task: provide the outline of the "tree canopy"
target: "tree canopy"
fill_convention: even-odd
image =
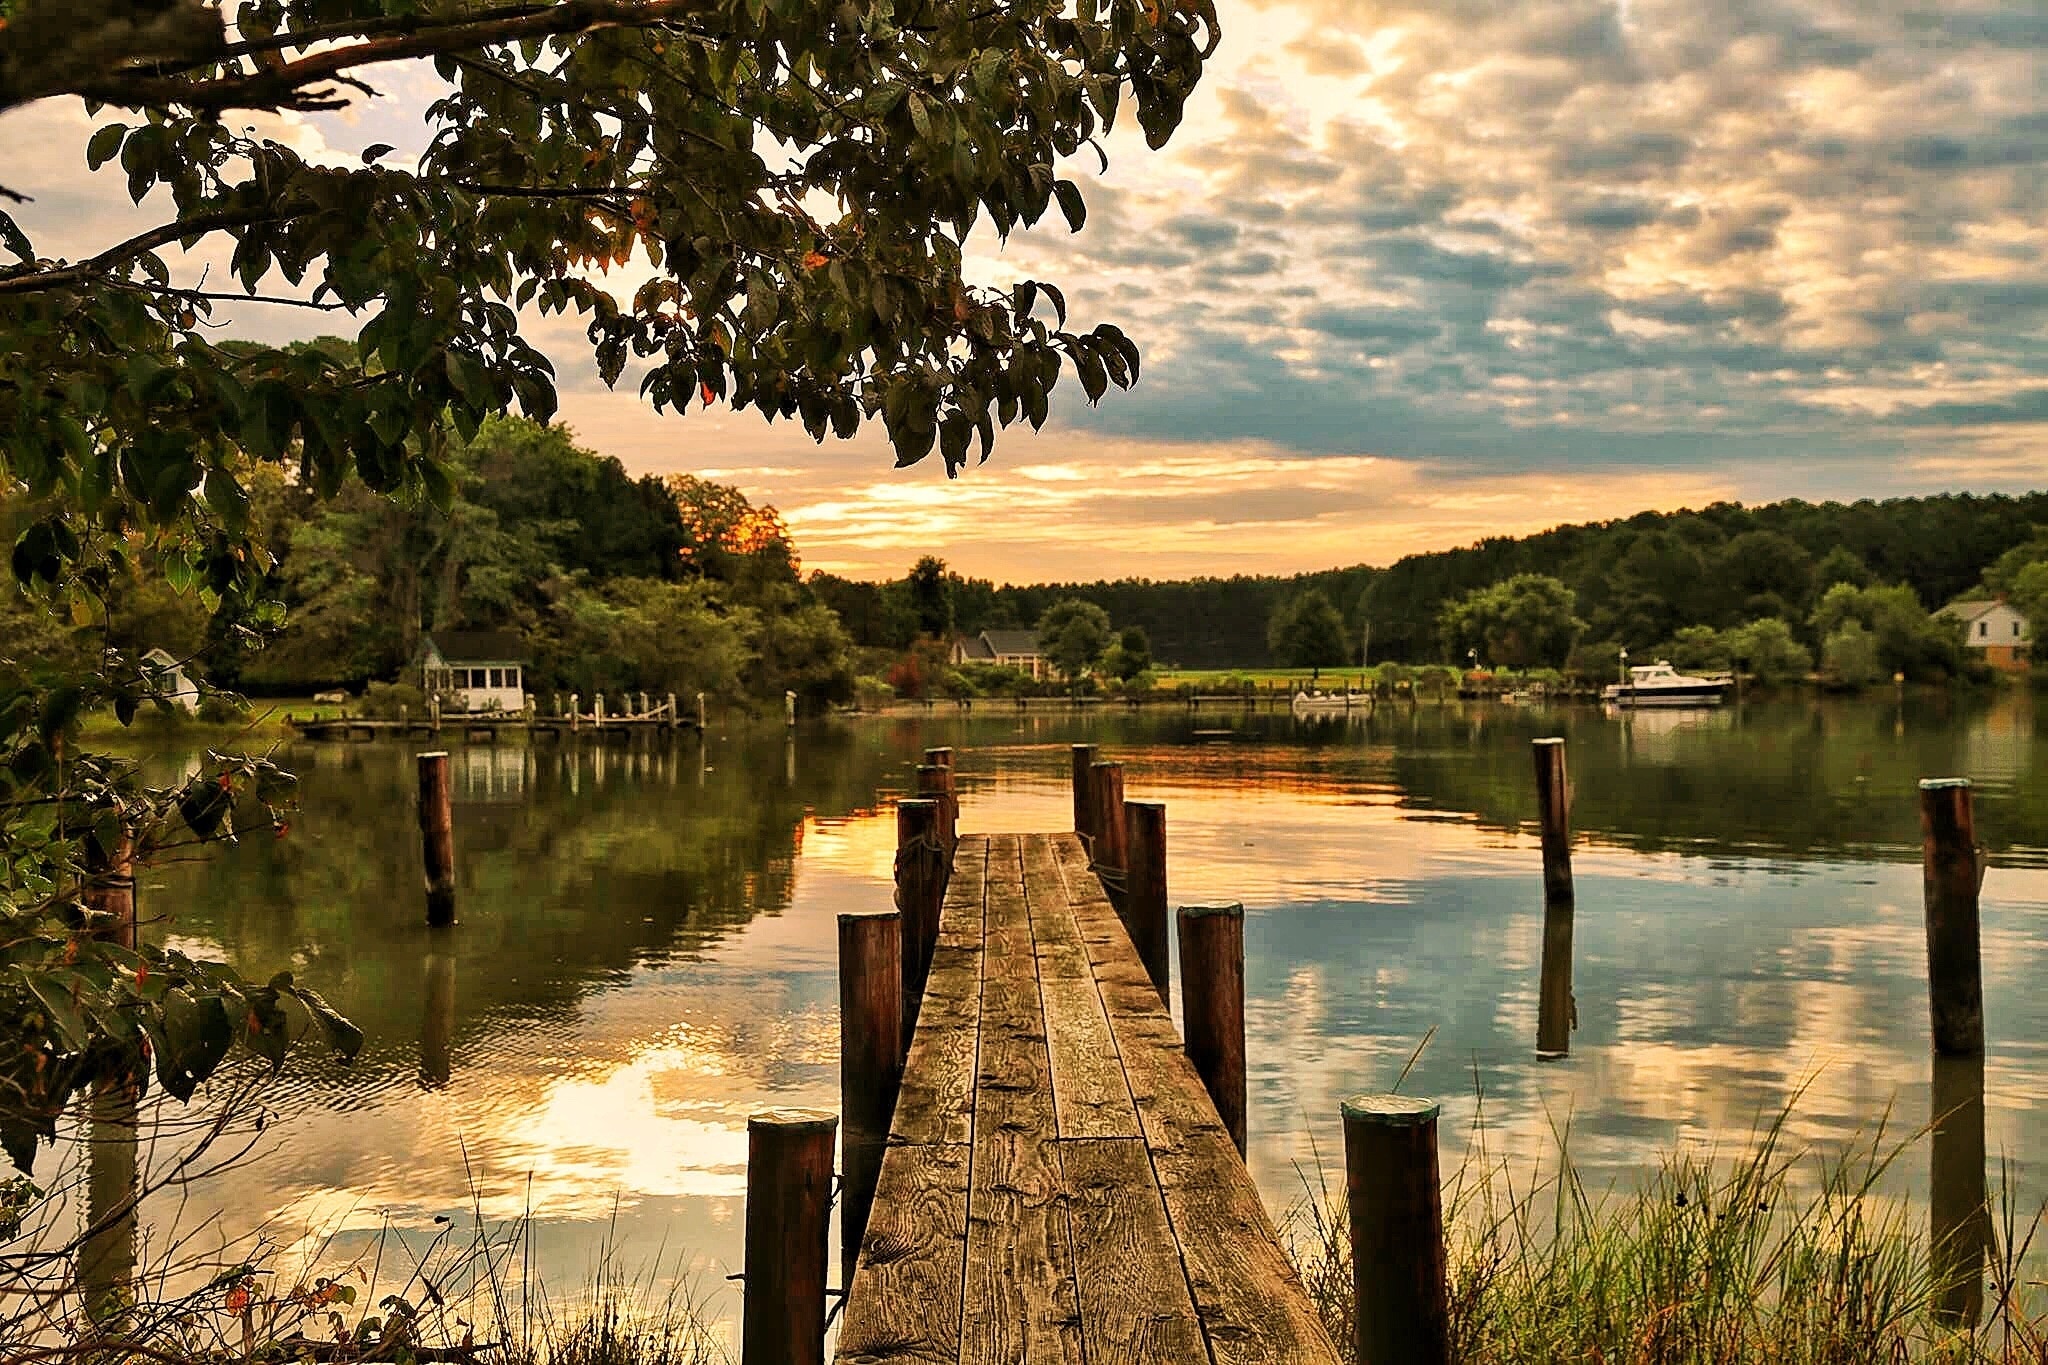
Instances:
[[[775,601],[720,602],[716,560],[760,568],[781,536],[720,524],[715,500],[571,461],[533,485],[477,490],[464,457],[488,420],[517,412],[544,424],[555,411],[557,363],[530,339],[537,318],[574,315],[587,340],[575,360],[667,409],[724,405],[800,422],[815,440],[880,420],[901,464],[938,452],[951,473],[1014,421],[1041,425],[1064,372],[1091,401],[1138,378],[1137,347],[1109,322],[1081,330],[1051,281],[987,288],[968,279],[962,246],[984,216],[999,236],[1058,212],[1077,231],[1087,207],[1068,162],[1107,166],[1102,139],[1127,110],[1154,147],[1168,139],[1219,35],[1211,0],[925,1],[857,7],[812,0],[563,0],[493,7],[470,0],[0,0],[0,108],[78,96],[102,119],[85,148],[86,170],[119,179],[157,221],[127,238],[84,246],[33,241],[17,215],[0,210],[0,482],[9,490],[15,613],[43,619],[6,645],[67,638],[57,622],[101,631],[90,648],[0,656],[0,841],[8,866],[0,1024],[13,1040],[0,1138],[24,1165],[77,1085],[158,1075],[176,1093],[240,1039],[268,1057],[282,1048],[285,999],[332,1015],[284,977],[264,988],[146,947],[122,957],[83,908],[115,845],[223,837],[235,804],[275,825],[290,782],[266,762],[226,763],[175,791],[149,792],[129,770],[66,747],[81,711],[110,700],[124,722],[149,700],[152,678],[114,628],[121,595],[153,582],[198,599],[216,660],[278,632],[290,597],[336,650],[369,609],[397,640],[449,612],[532,612],[591,664],[602,641],[640,640],[636,658],[667,658],[663,622],[757,619],[728,660],[726,670],[830,684],[837,623],[796,589],[794,557],[764,579]],[[427,61],[446,88],[427,110],[416,160],[381,142],[314,159],[250,120],[251,111],[322,111],[379,99],[372,82],[402,61]],[[267,310],[349,322],[354,336],[332,344],[265,345],[219,338],[216,309],[232,302],[236,319]],[[438,567],[392,586],[369,569],[380,536]],[[287,559],[263,535],[266,514],[304,499]],[[677,500],[703,514],[672,544],[663,515]],[[606,538],[566,539],[549,525],[590,524],[604,504]],[[533,597],[534,573],[552,565],[566,590]],[[166,253],[229,258],[224,278]],[[394,644],[372,640],[362,668],[386,664]],[[524,456],[563,457],[543,432]]]
[[[1564,663],[1572,645],[1586,624],[1575,616],[1575,593],[1562,582],[1546,575],[1521,574],[1473,592],[1445,606],[1440,621],[1446,649],[1455,656],[1475,652],[1481,666],[1505,666],[1511,668],[1556,667]]]
[[[1322,591],[1311,588],[1286,601],[1273,612],[1268,624],[1268,643],[1276,659],[1288,667],[1328,667],[1341,665],[1348,661],[1349,651],[1342,615]]]

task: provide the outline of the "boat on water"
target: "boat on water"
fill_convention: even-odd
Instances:
[[[1602,701],[1620,707],[1687,707],[1714,706],[1722,703],[1733,684],[1733,676],[1725,674],[1696,676],[1679,673],[1669,662],[1660,660],[1653,664],[1628,667],[1628,681],[1607,685],[1602,692]]]
[[[1370,707],[1372,699],[1369,693],[1348,691],[1328,693],[1317,691],[1297,691],[1292,700],[1292,708],[1295,714],[1332,714]]]

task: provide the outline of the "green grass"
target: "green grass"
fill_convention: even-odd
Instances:
[[[123,727],[111,706],[87,713],[80,719],[80,737],[88,743],[104,743],[110,740],[179,737],[214,745],[241,737],[240,743],[260,743],[285,738],[290,734],[283,720],[288,713],[299,720],[337,718],[350,708],[335,704],[315,704],[309,697],[252,699],[241,717],[228,720],[206,720],[191,716],[169,715],[149,706],[139,711],[131,724]]]
[[[1999,1209],[1978,1324],[1956,1321],[1952,1284],[1931,1255],[1924,1217],[1879,1190],[1880,1179],[1914,1139],[1887,1145],[1882,1135],[1831,1156],[1788,1151],[1782,1115],[1734,1156],[1672,1154],[1634,1191],[1594,1193],[1579,1178],[1561,1133],[1554,1170],[1521,1178],[1476,1142],[1446,1189],[1451,1359],[1461,1365],[1834,1365],[2040,1365],[2048,1360],[2048,1323],[2024,1274],[2038,1220],[2023,1221],[2008,1201]],[[1317,1173],[1303,1177],[1306,1195],[1287,1225],[1292,1252],[1332,1337],[1350,1347],[1353,1305],[1348,1224],[1342,1192]]]

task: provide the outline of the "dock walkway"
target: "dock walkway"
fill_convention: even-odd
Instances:
[[[844,1310],[837,1358],[841,1365],[1060,1362],[1144,1365],[1338,1365],[1341,1360],[1278,1241],[1248,1171],[1183,1049],[1167,1011],[1074,834],[964,836],[959,842],[873,1205]]]

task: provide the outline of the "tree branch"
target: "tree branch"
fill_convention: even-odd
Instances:
[[[342,102],[330,89],[310,90],[310,86],[343,78],[342,73],[364,66],[465,52],[492,45],[620,27],[643,29],[705,10],[708,0],[564,0],[540,9],[495,11],[499,17],[461,21],[383,36],[313,54],[254,72],[195,81],[138,70],[66,86],[67,91],[122,107],[159,107],[177,105],[215,113],[226,109],[333,108]]]
[[[223,211],[159,225],[114,246],[78,264],[0,276],[0,295],[35,292],[80,283],[105,274],[145,253],[183,239],[225,229],[281,219],[290,215],[274,208]]]

